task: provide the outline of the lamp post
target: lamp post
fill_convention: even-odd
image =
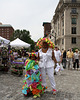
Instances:
[[[55,46],[56,44],[56,32],[55,35],[51,34],[49,35],[52,36],[55,38]]]

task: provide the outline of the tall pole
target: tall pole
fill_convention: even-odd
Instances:
[[[56,44],[56,32],[55,34],[55,46]]]
[[[54,37],[55,41],[55,46],[56,44],[56,32],[55,35],[51,34],[49,35],[52,35]]]

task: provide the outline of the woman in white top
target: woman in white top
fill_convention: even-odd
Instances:
[[[43,41],[42,46],[42,48],[38,51],[38,55],[39,65],[42,76],[41,75],[42,79],[42,85],[46,87],[47,86],[46,79],[46,73],[47,73],[50,81],[53,92],[54,96],[56,93],[56,86],[54,78],[54,62],[57,62],[54,55],[54,51],[50,48],[49,47],[47,42],[45,41]]]
[[[18,56],[18,52],[15,50],[13,53],[14,59],[17,60]]]
[[[74,55],[74,66],[73,66],[75,70],[76,67],[76,63],[77,65],[77,71],[79,67],[79,58],[80,56],[78,52],[78,49],[76,49]]]

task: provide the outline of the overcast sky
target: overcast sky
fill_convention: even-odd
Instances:
[[[44,23],[42,22],[51,22],[53,16],[57,5],[59,1],[60,0],[0,0],[0,22],[2,22],[4,24],[11,24],[15,30],[18,29],[22,30],[25,29],[30,31],[31,38],[35,41],[36,41],[40,38],[43,37],[44,32],[42,24]]]

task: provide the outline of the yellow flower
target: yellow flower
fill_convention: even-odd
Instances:
[[[31,77],[28,79],[31,80]]]
[[[31,86],[30,87],[31,92],[33,90]]]
[[[27,75],[24,76],[27,77]]]

